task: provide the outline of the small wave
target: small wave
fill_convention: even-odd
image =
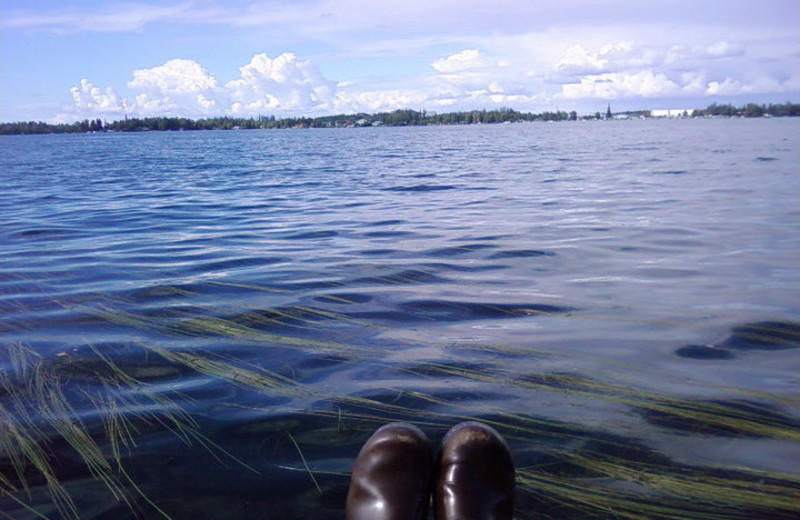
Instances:
[[[457,272],[471,273],[487,271],[500,270],[507,268],[507,266],[496,263],[477,264],[477,265],[472,264],[468,265],[464,264],[446,263],[424,263],[423,266],[441,270],[447,270]]]
[[[66,239],[78,234],[78,230],[69,228],[51,227],[46,228],[35,228],[22,230],[10,233],[9,235],[11,238],[34,239]]]
[[[372,277],[368,277],[355,280],[354,283],[382,284],[395,285],[411,285],[437,283],[444,283],[449,280],[427,272],[413,269],[399,272],[384,276]]]
[[[541,304],[517,304],[473,302],[442,300],[415,300],[399,304],[399,311],[391,311],[375,313],[365,313],[358,316],[367,318],[404,322],[434,321],[441,322],[457,322],[488,319],[503,319],[569,313],[572,309],[560,306]]]
[[[382,190],[382,191],[403,192],[419,192],[442,191],[458,189],[458,186],[448,185],[426,185],[404,186],[390,187]]]
[[[331,230],[323,230],[319,231],[315,231],[296,233],[282,237],[289,240],[311,240],[318,239],[335,237],[339,235],[339,233],[335,231]]]
[[[555,256],[555,253],[550,251],[534,250],[508,250],[504,251],[501,251],[494,254],[488,258],[493,259],[525,258],[531,258],[545,256]]]
[[[363,237],[370,238],[385,238],[398,237],[411,235],[414,233],[407,231],[390,231],[377,231],[365,233]]]
[[[356,254],[364,256],[386,256],[395,254],[398,251],[395,249],[387,249],[370,249],[359,251]]]
[[[396,220],[385,220],[367,223],[368,227],[378,227],[383,226],[398,225],[403,224],[407,222],[406,220],[400,220],[394,219]]]
[[[690,402],[686,408],[696,412],[691,414],[683,413],[681,409],[674,409],[640,408],[636,411],[649,423],[669,430],[704,434],[722,437],[752,438],[769,437],[769,432],[765,429],[764,433],[747,428],[738,428],[742,417],[753,423],[787,428],[795,431],[800,425],[798,421],[779,412],[773,407],[743,400],[731,400],[729,401],[698,401]],[[702,413],[697,414],[697,410],[718,413],[720,417],[735,418],[739,420],[708,422],[702,419]]]
[[[721,345],[725,347],[741,350],[776,350],[800,348],[800,323],[776,321],[764,321],[737,326],[733,328],[730,335]]]
[[[362,304],[367,303],[373,300],[373,297],[367,294],[361,293],[331,293],[314,297],[314,300],[323,303],[331,303],[339,305],[345,305]]]
[[[428,256],[441,257],[451,257],[488,249],[495,248],[496,246],[488,244],[467,244],[465,245],[441,248],[437,248],[423,253]]]

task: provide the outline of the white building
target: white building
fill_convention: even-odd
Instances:
[[[690,117],[694,114],[694,109],[657,109],[652,111],[651,109],[650,116],[654,118],[671,118],[686,117]]]

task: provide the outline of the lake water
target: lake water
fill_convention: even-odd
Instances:
[[[485,419],[509,439],[518,467],[517,518],[717,518],[796,517],[800,479],[800,324],[800,124],[792,118],[748,120],[649,120],[453,127],[11,136],[0,139],[0,510],[9,518],[327,519],[341,517],[352,461],[369,433],[390,419],[415,422],[437,443],[449,427],[467,418]]]

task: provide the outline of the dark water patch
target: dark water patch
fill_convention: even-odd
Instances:
[[[414,233],[407,231],[402,231],[393,230],[389,231],[377,231],[364,233],[364,237],[369,238],[396,238],[413,235]]]
[[[445,191],[460,189],[458,186],[450,185],[440,185],[420,184],[422,185],[406,186],[401,186],[385,188],[381,191],[402,192],[422,192]]]
[[[471,237],[463,239],[465,241],[476,241],[481,242],[498,241],[509,237],[509,235],[489,235],[485,236],[481,236]]]
[[[65,240],[79,236],[82,233],[77,229],[58,227],[49,227],[47,228],[35,228],[16,231],[12,231],[7,235],[12,239],[19,239],[52,240]]]
[[[676,352],[677,355],[684,358],[702,360],[724,360],[735,359],[735,354],[729,350],[712,345],[689,345],[678,348]]]
[[[557,255],[553,251],[533,250],[507,250],[503,251],[500,251],[489,256],[489,259],[498,259],[521,258],[532,258],[546,256],[553,256]]]
[[[761,162],[769,162],[777,160],[777,158],[771,157],[760,156],[755,158],[755,160]]]
[[[800,431],[800,421],[782,414],[773,407],[743,400],[713,401],[689,401],[682,404],[679,408],[663,407],[634,407],[637,413],[649,423],[659,427],[689,435],[703,435],[724,437],[767,438],[774,437],[774,429],[793,431]]]
[[[721,343],[722,347],[740,350],[778,350],[800,348],[800,323],[794,322],[770,321],[764,321],[738,326],[733,328],[730,336]]]
[[[386,256],[393,255],[397,253],[397,249],[388,249],[382,248],[384,249],[369,249],[358,251],[356,254],[364,256]]]
[[[366,206],[369,206],[373,204],[373,202],[350,202],[344,204],[331,206],[332,209],[349,209],[358,208]]]
[[[436,270],[445,270],[457,272],[470,273],[507,269],[507,266],[500,264],[493,263],[479,264],[465,264],[443,263],[426,263],[422,266],[435,269]]]
[[[467,245],[439,248],[430,250],[423,253],[427,256],[440,257],[452,257],[489,249],[495,248],[495,245],[485,244],[465,244]]]
[[[541,304],[522,304],[486,303],[440,300],[415,300],[399,304],[403,321],[441,321],[454,322],[487,319],[500,319],[526,317],[538,315],[564,314],[570,312],[570,308]]]
[[[688,171],[686,170],[662,170],[660,171],[656,171],[652,172],[655,174],[664,175],[682,175],[688,173]]]
[[[340,234],[336,231],[330,230],[322,230],[318,231],[313,231],[297,233],[290,234],[283,237],[284,239],[291,240],[312,240],[336,237]]]
[[[314,300],[323,303],[331,303],[339,305],[345,305],[362,304],[367,303],[373,300],[373,296],[362,293],[332,293],[330,294],[326,294],[314,297]]]
[[[345,282],[329,280],[312,280],[314,281],[279,283],[273,284],[273,287],[277,290],[296,292],[312,291],[317,290],[332,289],[346,286]]]
[[[367,224],[368,227],[379,227],[383,226],[400,225],[408,222],[405,220],[392,219],[390,220],[384,220],[373,222]]]
[[[410,269],[388,275],[355,279],[352,283],[367,284],[405,285],[429,284],[436,283],[446,283],[448,280],[426,271]]]

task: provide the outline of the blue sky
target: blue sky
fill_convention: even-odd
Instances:
[[[798,0],[491,0],[176,0],[3,0],[0,12],[0,120],[70,121],[87,118],[120,119],[127,116],[181,115],[186,117],[271,115],[282,116],[381,111],[408,108],[442,112],[507,106],[526,111],[565,110],[593,113],[611,104],[614,110],[705,107],[712,102],[724,103],[800,101],[800,7]]]

